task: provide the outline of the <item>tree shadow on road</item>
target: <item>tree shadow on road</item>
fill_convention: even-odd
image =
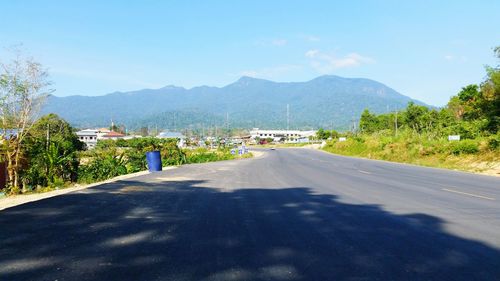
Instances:
[[[197,181],[142,182],[129,180],[99,186],[82,191],[19,206],[0,212],[0,280],[496,280],[500,280],[500,251],[483,243],[454,236],[443,230],[443,220],[424,214],[400,215],[392,214],[375,205],[360,205],[341,203],[335,195],[313,193],[310,187],[275,188],[244,188],[226,192],[210,187],[207,182]]]

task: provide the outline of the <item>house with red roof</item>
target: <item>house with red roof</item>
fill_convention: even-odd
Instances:
[[[121,139],[125,138],[125,134],[119,133],[120,132],[111,131],[110,132],[105,134],[100,137],[102,139],[110,139],[114,140]]]

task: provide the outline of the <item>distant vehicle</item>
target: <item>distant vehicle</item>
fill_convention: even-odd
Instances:
[[[273,147],[271,148],[269,149],[271,150],[277,150]]]

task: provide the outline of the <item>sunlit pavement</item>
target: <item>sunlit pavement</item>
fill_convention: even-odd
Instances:
[[[183,166],[177,169],[132,178],[26,204],[0,211],[0,280],[408,280],[500,280],[500,178],[336,156],[308,149],[279,149],[267,152],[260,158]]]

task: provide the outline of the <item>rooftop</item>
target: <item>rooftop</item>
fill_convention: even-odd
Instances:
[[[158,136],[158,137],[163,138],[179,138],[181,139],[186,138],[185,136],[178,132],[161,132]]]
[[[107,138],[118,137],[123,137],[126,135],[113,131],[112,131],[108,133],[101,137]]]

